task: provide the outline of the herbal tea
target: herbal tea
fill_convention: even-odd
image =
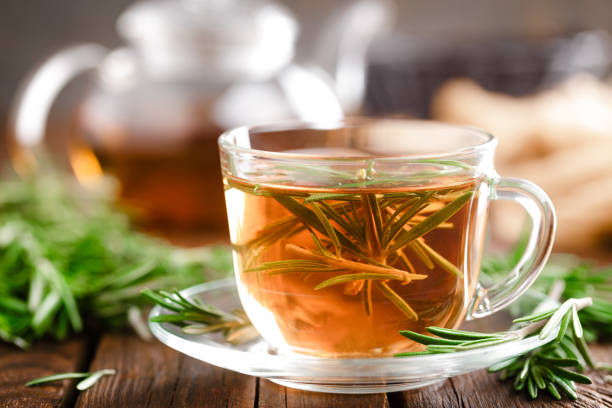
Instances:
[[[253,324],[274,346],[327,357],[385,356],[419,347],[397,333],[405,329],[421,332],[428,326],[454,327],[461,322],[476,283],[479,260],[469,254],[468,245],[481,245],[484,221],[478,205],[480,180],[457,181],[425,187],[409,186],[384,188],[375,183],[358,188],[348,185],[337,188],[315,188],[278,184],[252,184],[226,176],[225,183],[231,239],[234,246],[236,275],[242,302]]]

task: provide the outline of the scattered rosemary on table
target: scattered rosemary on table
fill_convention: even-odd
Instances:
[[[180,249],[132,230],[126,216],[113,206],[108,199],[83,190],[71,179],[54,174],[31,179],[0,182],[0,339],[26,349],[35,339],[47,336],[62,339],[87,327],[119,327],[128,320],[145,335],[149,335],[137,310],[146,303],[139,293],[146,287],[156,289],[188,286],[225,274],[231,267],[231,258],[226,248]]]
[[[98,382],[103,377],[109,375],[115,375],[116,371],[113,369],[103,369],[98,371],[85,373],[79,372],[73,372],[61,373],[38,378],[25,384],[28,387],[68,379],[77,379],[84,378],[76,384],[76,388],[80,391],[83,391],[89,388]]]
[[[526,389],[532,399],[536,398],[539,390],[547,390],[550,395],[557,400],[561,399],[560,390],[572,399],[577,399],[575,383],[591,384],[590,378],[578,372],[569,370],[568,366],[583,371],[586,367],[595,368],[584,337],[578,312],[593,303],[590,298],[568,299],[559,307],[513,320],[517,328],[511,331],[495,333],[482,333],[433,327],[426,328],[434,337],[410,331],[400,331],[402,335],[418,343],[426,345],[426,350],[422,352],[410,352],[397,354],[396,357],[406,357],[416,355],[447,353],[477,349],[521,339],[535,334],[541,339],[554,338],[552,342],[525,354],[508,359],[489,367],[490,372],[502,371],[501,379],[513,379],[514,389],[519,390]]]
[[[226,189],[234,188],[249,194],[272,198],[291,214],[266,225],[249,241],[235,245],[235,249],[244,255],[244,272],[276,274],[331,272],[338,274],[317,284],[313,289],[320,290],[340,284],[344,285],[344,293],[352,295],[361,294],[366,314],[372,314],[372,291],[377,290],[411,320],[419,320],[418,312],[388,284],[390,280],[408,284],[413,281],[427,279],[428,275],[417,273],[413,263],[418,260],[431,270],[437,266],[456,276],[463,275],[459,268],[429,245],[424,235],[438,228],[453,228],[453,223],[446,222],[472,199],[474,192],[463,187],[450,187],[442,190],[378,193],[362,190],[373,186],[384,187],[402,182],[402,178],[375,177],[373,162],[356,176],[335,171],[332,176],[354,182],[334,183],[345,192],[316,193],[296,192],[226,180]],[[290,243],[284,244],[284,250],[293,258],[259,263],[259,258],[270,246],[304,231],[310,232],[312,247],[308,248]],[[355,193],[345,191],[352,187],[360,187]]]
[[[568,254],[553,254],[538,278],[528,290],[529,296],[522,296],[508,308],[513,315],[518,316],[528,313],[536,307],[537,303],[549,297],[552,288],[556,287],[554,300],[563,301],[572,298],[591,297],[594,302],[591,306],[579,311],[578,315],[582,324],[586,341],[593,342],[597,340],[608,341],[612,340],[612,266],[597,267],[593,262]],[[489,256],[483,260],[480,280],[494,282],[507,274],[518,261],[523,252],[526,239],[522,239],[510,256],[504,257],[497,257]]]

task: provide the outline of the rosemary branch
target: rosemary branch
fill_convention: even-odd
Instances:
[[[234,245],[236,249],[244,254],[243,272],[254,272],[272,275],[292,273],[304,273],[306,277],[312,273],[322,272],[338,274],[315,285],[314,290],[320,290],[340,284],[345,284],[344,294],[356,295],[363,292],[364,309],[369,317],[372,311],[372,288],[376,289],[410,319],[417,320],[418,316],[414,309],[386,282],[399,281],[403,285],[419,280],[427,279],[428,275],[416,272],[413,257],[424,264],[427,269],[432,270],[437,267],[460,278],[464,275],[459,267],[439,253],[426,242],[426,234],[437,228],[454,228],[453,222],[447,222],[473,198],[474,192],[459,188],[455,189],[385,193],[370,193],[365,190],[354,192],[306,193],[302,191],[297,194],[280,189],[248,184],[227,178],[227,188],[236,188],[245,193],[272,198],[288,211],[289,215],[264,225],[256,235],[244,243]],[[271,246],[280,242],[290,258],[258,263],[258,259]],[[313,248],[308,248],[289,242],[291,236],[306,230],[311,232]],[[362,181],[354,186],[365,188],[374,184],[372,165],[362,171],[359,177]]]
[[[586,366],[594,369],[595,366],[584,339],[582,327],[577,312],[592,305],[592,298],[588,298],[570,299],[554,309],[529,315],[513,320],[519,327],[511,331],[495,333],[481,333],[434,327],[428,327],[427,331],[435,336],[425,335],[411,331],[401,331],[400,334],[427,347],[424,352],[409,352],[396,354],[396,357],[407,357],[416,355],[457,352],[487,347],[536,335],[541,339],[553,338],[550,343],[522,355],[516,356],[489,367],[490,372],[502,371],[501,379],[514,378],[514,389],[519,390],[526,389],[532,399],[537,398],[539,390],[546,389],[554,399],[561,399],[560,389],[573,400],[577,398],[575,383],[591,384],[590,378],[575,371],[568,370],[567,367],[573,367],[582,372]]]

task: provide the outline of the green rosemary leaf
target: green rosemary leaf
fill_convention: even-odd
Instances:
[[[398,309],[404,313],[404,315],[413,320],[418,320],[418,315],[406,301],[405,301],[387,285],[381,281],[375,281],[374,283],[384,296],[392,302]]]
[[[307,166],[309,167],[301,166],[279,165],[275,166],[276,169],[288,171],[297,173],[302,179],[302,176],[311,176],[315,178],[315,179],[322,178],[327,181],[329,177],[333,177],[338,178],[343,180],[347,180],[354,179],[355,175],[350,173],[344,172],[331,168],[319,165],[315,166]]]
[[[578,337],[574,334],[573,336],[575,344],[580,353],[580,354],[586,363],[589,367],[593,368],[595,365],[590,354],[588,347],[584,338],[585,337]]]
[[[547,365],[553,373],[559,377],[572,381],[579,383],[586,384],[591,384],[592,382],[589,377],[554,365]]]
[[[468,341],[473,340],[485,339],[500,338],[500,335],[495,333],[482,333],[452,329],[431,326],[426,328],[427,331],[433,334],[447,339],[460,340]]]
[[[358,188],[363,189],[383,184],[394,185],[403,185],[407,184],[408,179],[404,178],[400,179],[396,178],[386,178],[384,179],[366,180],[357,182],[349,183],[339,183],[338,186],[344,188],[342,189],[349,188]]]
[[[178,307],[170,296],[170,298],[160,295],[149,289],[145,289],[140,293],[151,301],[165,308],[175,312],[179,312],[183,309],[179,306]]]
[[[520,372],[519,375],[519,377],[520,381],[524,381],[527,377],[529,373],[529,368],[531,364],[531,359],[529,356],[525,361],[523,367]]]
[[[275,199],[289,211],[301,220],[305,224],[315,229],[321,233],[326,235],[326,230],[317,217],[311,210],[292,197],[275,197]],[[335,228],[332,227],[336,236],[343,247],[349,248],[358,252],[359,248],[343,234]]]
[[[559,400],[561,399],[561,395],[560,394],[553,383],[551,382],[549,382],[545,384],[547,389],[551,396],[557,400]]]
[[[408,352],[398,353],[393,356],[395,357],[405,357],[418,356],[429,355],[432,353],[425,351],[419,351],[415,352]]]
[[[340,256],[341,252],[341,248],[342,246],[335,232],[335,228],[333,227],[328,219],[315,201],[312,205],[312,209],[315,215],[319,220],[321,224],[325,230],[327,235],[331,241],[335,249],[336,255]]]
[[[514,389],[517,391],[519,391],[523,389],[525,385],[525,381],[520,379],[520,376],[516,376],[515,379],[513,386],[514,384]]]
[[[421,261],[429,270],[433,270],[435,266],[433,262],[429,257],[425,251],[418,245],[417,246],[416,241],[413,241],[407,244],[408,247]]]
[[[116,371],[112,369],[103,369],[105,370],[100,370],[93,373],[89,376],[77,384],[76,388],[81,391],[83,391],[89,388],[95,384],[98,380],[104,376],[108,375],[112,375],[116,374]]]
[[[428,205],[428,202],[434,193],[433,191],[424,195],[418,200],[412,204],[410,206],[401,216],[386,229],[383,243],[385,247],[397,236],[404,227],[408,221]],[[392,217],[391,220],[393,220],[401,210],[400,207]],[[408,204],[412,202],[412,199],[411,201],[404,204]]]
[[[585,367],[586,363],[584,360],[575,344],[571,342],[568,337],[564,337],[558,344],[559,346],[565,354],[567,358],[575,359],[578,363],[576,365],[579,371],[583,371]]]
[[[381,256],[382,244],[382,217],[375,194],[362,194],[362,200],[363,206],[367,213],[367,236],[368,246],[373,257],[377,258]]]
[[[527,389],[531,399],[535,399],[537,398],[538,390],[531,376],[528,376],[527,379]]]
[[[531,322],[535,322],[547,319],[554,314],[555,310],[550,310],[550,311],[539,313],[529,315],[519,318],[513,320],[513,323]]]
[[[177,312],[177,314],[171,314],[159,315],[151,318],[150,321],[159,323],[163,322],[175,324],[181,326],[184,333],[201,335],[207,333],[220,331],[224,333],[227,341],[235,344],[252,339],[255,332],[246,314],[242,311],[234,311],[230,314],[221,311],[212,306],[204,304],[198,301],[192,301],[184,297],[179,293],[172,294],[162,291],[155,292],[147,290],[142,293],[155,303],[164,308],[168,305],[172,305],[175,309],[168,309]],[[202,324],[192,324],[192,322],[204,323]],[[177,310],[177,305],[180,305]]]
[[[582,338],[583,336],[583,330],[580,321],[578,317],[576,305],[573,305],[571,309],[572,326],[572,330],[573,334],[576,338]]]
[[[350,235],[359,241],[363,242],[365,238],[361,232],[357,225],[348,221],[348,214],[346,219],[336,210],[338,209],[345,210],[346,206],[338,206],[334,207],[330,205],[323,200],[320,204],[324,213],[334,221]]]
[[[39,337],[49,328],[55,316],[61,305],[61,296],[56,292],[51,290],[43,299],[42,303],[37,309],[32,319],[31,325],[35,336]]]
[[[372,279],[375,280],[397,280],[398,276],[394,274],[372,273],[357,273],[351,274],[339,275],[324,281],[315,286],[314,290],[319,290],[331,286],[339,284],[362,280]]]
[[[562,340],[566,333],[569,326],[570,321],[572,317],[571,313],[566,313],[562,318],[558,334],[556,340],[558,343]]]
[[[280,268],[268,270],[267,274],[271,276],[284,274],[291,273],[307,273],[328,272],[326,273],[333,272],[340,272],[345,270],[345,268],[335,268],[326,266],[323,268],[314,269],[312,268]]]
[[[457,276],[458,279],[462,279],[463,275],[462,271],[456,266],[424,242],[417,240],[412,242],[424,251],[434,263],[453,275]]]
[[[151,322],[163,323],[166,322],[173,323],[177,323],[185,321],[185,317],[181,315],[173,314],[162,314],[164,315],[160,315],[149,318]]]
[[[290,260],[285,260],[266,262],[257,267],[250,268],[245,270],[245,272],[250,272],[271,270],[278,269],[293,269],[291,268],[302,270],[317,270],[321,269],[328,270],[329,266],[323,262],[307,260],[295,259]]]
[[[360,201],[360,197],[354,194],[338,193],[314,193],[304,199],[304,203],[308,203],[326,200],[351,201]]]
[[[91,375],[91,373],[73,372],[67,373],[62,373],[38,378],[30,381],[25,384],[26,387],[28,387],[45,383],[69,379],[83,378],[87,377]]]
[[[560,322],[565,314],[569,312],[571,307],[575,304],[573,300],[568,300],[561,305],[550,317],[545,325],[541,330],[539,334],[539,338],[542,339],[546,338],[556,327]]]
[[[537,366],[538,365],[531,365],[530,370],[530,374],[533,379],[534,382],[539,389],[545,389],[546,387],[546,383],[539,370]]]
[[[428,163],[448,166],[455,167],[460,168],[458,169],[470,170],[473,168],[472,167],[463,162],[459,161],[451,160],[426,159],[418,159],[420,160],[415,160],[416,163]]]
[[[551,365],[560,366],[577,366],[579,363],[577,359],[571,358],[555,358],[549,357],[539,354],[538,355],[538,360]]]
[[[576,400],[578,396],[576,392],[564,379],[557,377],[556,376],[553,380],[555,384],[557,384],[572,400]]]
[[[428,345],[432,344],[445,345],[457,345],[463,342],[460,340],[453,340],[436,337],[429,336],[418,333],[408,330],[403,330],[398,332],[403,336],[421,344]]]
[[[394,242],[387,251],[392,252],[404,246],[419,237],[426,234],[451,217],[461,209],[472,197],[474,193],[472,192],[468,192],[463,194],[447,205],[407,231],[404,232],[398,236],[395,242]]]
[[[435,353],[451,353],[456,351],[456,348],[452,346],[448,345],[444,345],[430,344],[432,345],[427,345],[426,349],[428,352]]]
[[[28,308],[27,303],[16,297],[7,294],[3,294],[0,298],[0,309],[4,309],[6,311],[15,312],[13,313],[23,314],[28,313]]]

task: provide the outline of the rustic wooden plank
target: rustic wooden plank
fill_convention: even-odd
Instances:
[[[27,388],[23,385],[32,379],[57,373],[82,370],[87,364],[86,360],[90,343],[84,338],[80,337],[61,343],[43,341],[35,344],[27,352],[10,345],[0,342],[0,406],[5,408],[18,407],[57,407],[69,405],[74,401],[74,381],[68,380],[46,384],[34,387]]]
[[[575,403],[574,407],[579,407],[583,408],[592,407],[605,407],[612,408],[612,384],[607,381],[606,377],[608,373],[601,371],[588,373],[594,384],[586,385],[580,385],[578,389],[579,398]],[[589,345],[594,361],[606,363],[612,366],[612,343],[606,344],[599,344]]]
[[[393,393],[388,396],[391,408],[432,407],[442,406],[451,408],[462,407],[488,408],[519,407],[541,408],[552,407],[574,407],[589,408],[612,407],[612,385],[606,382],[605,373],[590,372],[589,374],[594,381],[593,385],[578,385],[579,400],[573,402],[566,398],[560,401],[556,401],[546,393],[537,399],[532,401],[525,392],[516,393],[510,383],[503,383],[498,380],[498,375],[488,373],[484,370],[451,378],[438,388],[432,387],[400,393]],[[598,344],[590,346],[596,361],[612,362],[612,344]]]
[[[385,394],[357,395],[346,395],[309,392],[287,388],[264,379],[259,379],[258,402],[257,408],[277,408],[281,407],[292,408],[324,408],[331,407],[372,408],[388,408],[389,404]]]
[[[81,407],[103,406],[122,407],[195,407],[199,406],[214,407],[252,407],[255,399],[256,387],[256,379],[211,366],[181,354],[156,341],[145,342],[130,334],[107,334],[102,337],[91,365],[90,370],[113,368],[118,371],[116,375],[102,379],[99,384],[80,394],[76,406]]]
[[[484,369],[476,372],[452,378],[451,381],[461,400],[461,406],[485,408],[516,407],[544,408],[551,407],[574,407],[591,408],[612,407],[612,392],[610,384],[605,383],[604,375],[592,372],[588,374],[594,379],[594,384],[588,386],[577,384],[579,397],[577,401],[573,402],[567,398],[557,401],[546,392],[536,400],[531,400],[525,392],[515,392],[510,382],[500,383],[497,374],[489,374]],[[612,346],[595,345],[591,346],[595,359],[605,359],[607,354],[608,361]]]
[[[419,389],[402,392],[390,393],[388,396],[389,401],[392,408],[434,408],[438,407],[453,408],[460,406],[458,395],[451,382],[448,380],[442,383]]]

